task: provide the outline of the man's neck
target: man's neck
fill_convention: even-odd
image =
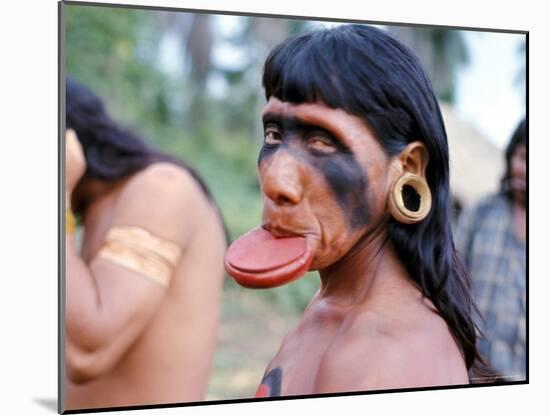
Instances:
[[[362,237],[344,257],[334,264],[320,271],[321,281],[320,297],[337,304],[350,305],[364,302],[369,297],[383,292],[390,293],[393,289],[404,284],[410,285],[407,273],[397,256],[387,234],[387,221],[376,229]]]

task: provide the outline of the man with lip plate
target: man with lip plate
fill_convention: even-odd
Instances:
[[[264,63],[263,84],[268,102],[263,112],[264,140],[259,156],[259,176],[264,203],[261,226],[247,233],[232,244],[225,257],[226,269],[242,286],[265,289],[290,282],[310,270],[320,271],[320,289],[309,303],[297,327],[285,337],[276,356],[270,362],[255,397],[314,394],[463,384],[480,380],[472,376],[473,368],[482,367],[476,344],[476,328],[472,318],[473,308],[467,275],[456,254],[451,229],[448,145],[440,110],[429,81],[413,52],[381,30],[362,25],[344,25],[292,37],[275,48]]]

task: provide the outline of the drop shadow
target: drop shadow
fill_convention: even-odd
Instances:
[[[57,413],[58,408],[57,405],[57,399],[53,398],[35,398],[34,401],[38,404],[46,408],[47,409]]]

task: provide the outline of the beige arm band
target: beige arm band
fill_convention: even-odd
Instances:
[[[181,255],[181,248],[173,242],[161,238],[142,228],[133,226],[119,226],[109,229],[104,244],[98,253],[96,257],[106,259],[116,264],[132,270],[157,283],[164,287],[168,286]]]

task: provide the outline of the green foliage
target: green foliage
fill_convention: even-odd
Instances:
[[[162,107],[159,107],[159,95],[167,81],[151,63],[138,58],[139,39],[155,34],[146,32],[147,22],[150,18],[145,11],[139,10],[73,5],[65,6],[66,13],[66,74],[85,83],[106,100],[112,110],[129,123],[134,124],[137,120],[151,121],[157,118],[162,119]]]

